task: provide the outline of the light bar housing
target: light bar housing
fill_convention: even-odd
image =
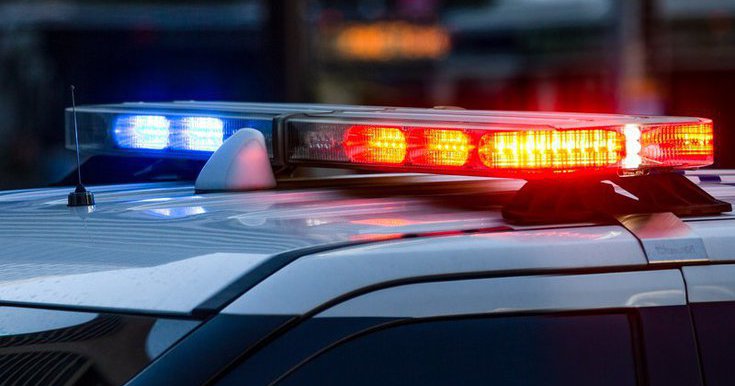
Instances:
[[[534,178],[572,174],[637,174],[654,169],[690,169],[710,165],[713,161],[713,129],[711,120],[697,118],[625,116],[621,115],[469,111],[435,111],[425,117],[420,114],[403,112],[384,112],[378,119],[370,119],[371,113],[342,114],[338,117],[292,118],[287,125],[288,154],[287,163],[292,164],[362,168],[366,169],[471,175]]]
[[[375,170],[490,176],[506,176],[529,179],[581,174],[604,175],[641,174],[651,170],[693,169],[709,165],[713,162],[713,129],[711,120],[700,118],[568,113],[480,111],[454,109],[430,109],[340,105],[207,102],[172,102],[168,103],[127,103],[115,105],[83,106],[77,108],[80,149],[83,153],[207,159],[225,139],[241,128],[253,128],[263,133],[273,165],[315,166]],[[72,109],[67,109],[67,147],[74,149]]]

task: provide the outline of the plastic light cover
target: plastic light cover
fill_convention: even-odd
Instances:
[[[471,135],[460,130],[428,129],[413,130],[410,142],[412,144],[411,153],[411,158],[415,164],[426,166],[462,166],[468,163],[470,159],[470,153],[473,148]]]
[[[222,145],[224,138],[224,123],[222,119],[210,117],[185,117],[180,120],[182,137],[181,148],[190,150],[207,151],[215,151]]]
[[[672,124],[656,125],[649,128],[641,133],[641,157],[650,164],[661,166],[680,167],[697,167],[712,164],[714,151],[713,140],[713,125],[710,121],[701,123],[676,125]]]
[[[557,128],[541,125],[480,125],[473,127],[465,124],[409,122],[405,123],[356,121],[353,125],[350,121],[307,119],[288,124],[289,163],[369,169],[475,175],[525,177],[530,178],[566,174],[628,174],[656,168],[681,169],[702,167],[713,163],[712,124],[709,120],[693,118],[680,122],[672,118],[663,123],[651,122],[641,119],[641,123],[626,123],[583,127]]]
[[[606,129],[586,129],[557,131],[553,130],[535,130],[491,132],[482,136],[479,143],[478,152],[482,164],[491,169],[539,169],[566,170],[572,168],[599,168],[616,167],[625,153],[625,145],[624,136],[617,131]]]
[[[118,117],[115,122],[113,131],[115,140],[118,146],[123,148],[160,150],[166,148],[169,144],[170,129],[171,123],[165,116],[155,115],[128,115]]]
[[[376,164],[402,164],[405,160],[407,149],[407,143],[405,135],[401,129],[392,127],[368,126],[353,126],[347,132],[344,141],[344,148],[347,155],[350,160],[357,163]]]
[[[77,109],[80,148],[84,153],[110,154],[201,159],[206,159],[221,146],[224,141],[241,128],[251,128],[261,131],[265,137],[269,155],[273,156],[272,137],[273,120],[271,116],[260,116],[248,117],[231,114],[213,113],[209,114],[201,111],[175,111],[140,109],[126,109],[114,110],[83,106]],[[71,114],[67,110],[67,148],[74,149],[73,122]]]

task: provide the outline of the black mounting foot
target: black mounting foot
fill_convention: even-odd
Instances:
[[[638,176],[594,178],[562,178],[554,180],[532,180],[527,182],[515,195],[509,204],[502,209],[503,216],[508,222],[522,225],[568,223],[598,221],[609,221],[620,215],[642,213],[670,212],[680,216],[708,215],[731,211],[731,204],[716,199],[683,175],[671,173]],[[617,192],[614,184],[628,193],[624,194]]]

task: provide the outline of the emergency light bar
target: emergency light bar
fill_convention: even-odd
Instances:
[[[576,175],[613,175],[636,174],[655,169],[691,169],[710,165],[713,161],[713,129],[711,120],[699,118],[635,116],[623,115],[481,111],[333,105],[233,103],[220,102],[174,102],[170,103],[136,103],[77,107],[80,150],[87,153],[206,159],[232,134],[241,128],[253,128],[263,133],[270,158],[274,165],[302,165],[377,170],[491,176],[508,176],[530,179],[567,174]],[[67,110],[67,147],[73,148],[71,112]]]

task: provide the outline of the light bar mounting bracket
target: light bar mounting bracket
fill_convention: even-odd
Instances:
[[[680,173],[662,173],[636,176],[623,176],[529,180],[502,210],[503,217],[513,224],[526,225],[569,223],[597,221],[614,221],[619,215],[670,212],[678,216],[712,215],[732,211],[731,204],[715,199],[696,184]],[[629,194],[622,194],[616,190],[616,186]]]

